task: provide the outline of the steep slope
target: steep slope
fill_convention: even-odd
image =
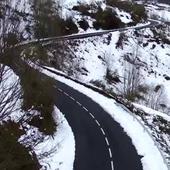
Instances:
[[[83,39],[72,40],[68,40],[63,43],[62,41],[52,45],[50,44],[44,44],[44,48],[47,49],[49,56],[49,66],[53,67],[62,71],[67,75],[71,76],[83,82],[100,88],[115,96],[122,97],[137,103],[168,114],[170,113],[170,70],[169,66],[170,62],[169,54],[170,42],[169,27],[165,25],[153,28],[147,28],[139,30],[129,30],[122,32],[119,31],[100,36],[91,37]],[[148,109],[144,115],[139,113],[139,117],[147,127],[151,130],[152,134],[164,152],[168,161],[169,159],[169,134],[170,122],[163,117],[157,116],[150,118]],[[66,50],[63,55],[62,48]],[[163,10],[167,11],[167,5]],[[61,44],[66,46],[61,48]]]
[[[55,68],[80,81],[97,87],[112,95],[116,98],[120,98],[125,101],[125,105],[128,107],[129,101],[137,103],[134,107],[141,108],[139,104],[165,113],[170,115],[170,50],[170,40],[169,27],[165,25],[160,27],[140,29],[130,29],[126,31],[118,31],[100,36],[71,40],[62,41],[56,41],[39,44],[34,44],[24,47],[19,57],[29,63],[34,63],[43,64]],[[100,31],[110,29],[143,25],[148,22],[143,5],[133,4],[129,1],[104,1],[100,0],[94,1],[89,0],[73,1],[69,0],[65,1],[47,1],[51,3],[46,6],[45,1],[41,4],[43,10],[34,7],[38,1],[22,1],[10,1],[10,4],[6,1],[4,14],[5,20],[1,15],[1,25],[3,26],[0,33],[1,42],[7,42],[0,46],[1,52],[19,42],[30,39],[84,32]],[[170,124],[169,117],[161,113],[153,116],[148,113],[156,112],[142,107],[143,112],[138,110],[135,112],[140,120],[149,130],[163,152],[168,161],[169,159],[169,150],[170,146],[169,137]],[[168,22],[169,6],[160,4],[156,5],[150,4],[146,4],[145,6],[149,16],[155,19],[166,19]],[[55,7],[57,7],[57,11],[54,11]],[[49,11],[51,15],[46,15]],[[60,162],[57,164],[60,166]]]

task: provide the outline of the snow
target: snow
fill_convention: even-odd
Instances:
[[[92,0],[58,0],[60,1],[57,0],[56,3],[58,3],[59,1],[59,3],[62,7],[66,7],[67,9],[67,7],[71,8],[76,5],[80,3],[88,4],[97,3],[102,3],[105,1],[103,0],[94,0],[96,1]]]
[[[45,170],[73,170],[73,166],[75,155],[75,142],[73,133],[67,121],[64,116],[57,107],[54,107],[54,111],[53,115],[56,122],[58,126],[57,125],[57,130],[53,136],[47,136],[44,141],[38,144],[34,149],[36,155],[40,155],[44,153],[48,153],[48,152],[52,151],[52,154],[46,156],[39,160],[41,165],[47,166],[46,167],[47,169]]]
[[[141,64],[140,72],[142,83],[143,83],[151,87],[162,84],[165,89],[165,93],[167,96],[167,100],[166,102],[167,106],[170,106],[170,81],[168,81],[164,78],[164,74],[169,75],[170,73],[170,67],[169,69],[170,62],[169,51],[170,45],[162,43],[163,42],[157,43],[154,34],[149,27],[144,30],[140,30],[137,32],[143,36],[138,37],[135,35],[134,30],[127,30],[123,32],[116,31],[104,35],[99,37],[91,37],[79,40],[79,44],[75,47],[70,46],[70,47],[76,56],[75,60],[76,60],[80,67],[84,67],[88,71],[86,76],[79,71],[75,74],[76,70],[72,71],[75,73],[74,77],[78,76],[81,81],[86,82],[97,81],[101,81],[109,90],[109,87],[115,88],[106,82],[106,70],[109,69],[114,73],[116,73],[120,78],[121,82],[115,85],[119,91],[122,91],[123,81],[122,76],[123,78],[125,69],[128,69],[128,62],[125,61],[124,56],[128,55],[132,58],[136,49],[138,54],[137,55],[140,60],[138,64]],[[118,41],[121,34],[123,34],[124,39],[121,46],[117,48],[116,44]],[[71,69],[72,61],[67,60],[68,68],[62,70],[67,74],[66,70]],[[110,41],[108,41],[108,36],[112,37]],[[147,43],[149,45],[142,46]],[[127,66],[124,64],[127,63]]]
[[[29,0],[23,0],[17,1],[13,0],[12,2],[11,0],[11,7],[18,10],[19,11],[26,12],[27,13],[31,13],[31,8]]]
[[[162,4],[153,5],[149,4],[151,5],[147,5],[146,8],[150,17],[155,17],[156,15],[157,19],[159,19],[165,21],[166,21],[170,22],[170,6],[168,5],[160,5]]]
[[[142,159],[142,163],[144,170],[168,170],[160,153],[154,142],[151,137],[145,130],[143,126],[141,126],[137,120],[130,114],[129,114],[127,110],[125,109],[114,100],[103,96],[102,95],[72,81],[52,73],[44,69],[41,69],[41,71],[51,77],[55,78],[55,79],[64,83],[89,97],[96,102],[107,112],[123,127],[125,132],[131,137],[133,143],[137,150],[138,154],[145,156]]]
[[[119,17],[122,22],[126,24],[132,22],[133,21],[131,17],[130,13],[124,12],[126,11],[121,10],[118,8],[113,7],[109,5],[105,6],[105,8],[113,9],[111,10],[115,12],[116,12],[118,17]]]
[[[135,103],[133,103],[135,107],[142,109],[142,110],[151,115],[156,115],[161,117],[170,122],[170,116],[166,114],[152,109],[142,105]]]
[[[42,170],[72,170],[75,156],[75,142],[73,133],[70,126],[69,125],[63,114],[59,111],[57,107],[55,105],[54,109],[53,116],[56,123],[58,125],[56,131],[53,136],[44,136],[41,132],[40,133],[36,127],[32,127],[26,123],[27,124],[21,125],[27,127],[28,129],[24,135],[20,137],[19,142],[22,141],[23,145],[28,143],[30,146],[33,139],[34,140],[32,137],[38,138],[38,136],[41,136],[45,139],[38,144],[39,145],[32,146],[32,147],[36,154],[41,165],[43,165],[43,166]],[[7,113],[9,109],[10,113],[2,119],[0,120],[0,124],[3,119],[3,121],[12,120],[16,122],[18,122],[22,116],[22,119],[27,119],[27,114],[29,111],[29,114],[35,116],[40,114],[35,110],[30,110],[27,112],[22,111],[21,109],[22,99],[20,99],[20,93],[21,87],[19,83],[19,78],[10,68],[6,66],[5,71],[2,77],[2,81],[0,83],[0,101],[4,102],[9,100],[8,105],[7,103],[4,107],[2,104],[0,105],[1,113],[0,117],[1,117],[3,112]],[[13,87],[18,90],[15,96],[11,98],[11,96],[13,93],[13,88],[8,92],[9,91],[7,90]],[[52,151],[52,153],[45,157],[40,158],[42,154],[47,153],[45,152]],[[28,139],[26,140],[21,141],[23,140],[22,139]],[[34,134],[33,136],[31,135]]]
[[[1,102],[0,108],[1,112],[0,117],[1,117],[3,121],[7,121],[10,117],[11,120],[17,120],[22,114],[20,110],[21,103],[21,99],[19,99],[20,95],[20,93],[19,93],[21,88],[19,83],[19,79],[18,76],[8,67],[6,65],[3,72],[1,72],[2,75],[0,83],[0,104]],[[1,69],[3,67],[1,63],[0,65]]]
[[[129,13],[122,11],[121,11],[117,8],[116,7],[116,11],[118,15],[118,16],[121,20],[122,22],[127,24],[128,23],[132,22],[134,20],[131,19],[131,15]]]

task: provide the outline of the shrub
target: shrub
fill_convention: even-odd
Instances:
[[[116,44],[116,48],[120,48],[123,49],[123,44],[125,40],[126,42],[128,38],[127,37],[123,31],[122,34],[121,32],[118,40]]]
[[[19,39],[16,34],[11,32],[12,33],[8,33],[4,39],[3,42],[4,40],[4,44],[5,43],[9,46],[17,44],[19,41]]]
[[[40,166],[36,158],[31,156],[26,148],[18,142],[19,137],[25,133],[20,129],[20,125],[10,121],[10,122],[0,125],[0,165],[0,169],[7,170],[37,170],[41,167]]]
[[[76,25],[72,19],[73,18],[69,18],[67,19],[64,21],[65,20],[61,20],[61,21],[60,25],[61,23],[62,35],[66,35],[76,33],[78,32],[78,29]]]
[[[112,84],[110,83],[119,83],[120,81],[119,77],[117,73],[118,72],[112,72],[108,67],[106,70],[106,81],[107,79],[108,83]]]
[[[132,15],[132,19],[136,22],[138,22],[144,19],[144,20],[147,19],[147,15],[145,10],[144,5],[135,3],[133,2],[127,1],[111,0],[107,0],[107,4],[113,6],[118,7],[118,8],[123,10],[131,14]]]
[[[37,123],[36,127],[39,127],[39,130],[43,132],[48,135],[53,135],[53,134],[56,130],[56,126],[52,116],[53,108],[54,104],[53,91],[53,83],[52,79],[49,78],[44,76],[36,70],[35,70],[31,68],[25,68],[25,69],[24,73],[20,76],[22,89],[23,91],[23,102],[22,109],[25,111],[31,109],[39,111],[41,113],[41,117],[43,117],[43,123]]]
[[[78,22],[78,23],[82,29],[86,31],[89,27],[89,26],[88,22],[84,19]]]
[[[40,44],[36,44],[29,47],[25,48],[23,48],[23,50],[22,55],[23,59],[28,61],[29,63],[29,60],[35,63],[39,62],[40,63],[47,63],[48,61],[48,57],[46,49]]]
[[[96,14],[95,17],[96,21],[93,24],[94,28],[96,29],[100,29],[100,28],[108,30],[106,29],[113,29],[118,28],[122,26],[123,26],[123,24],[120,19],[116,16],[116,14],[111,11],[113,10],[108,9],[104,11],[101,9],[99,9]]]
[[[103,84],[101,80],[92,80],[89,82],[99,88],[104,89],[106,88],[104,84]]]
[[[85,4],[81,4],[77,6],[75,6],[71,9],[79,12],[81,12],[82,15],[86,15],[89,16],[90,15],[89,10],[90,10],[90,6]]]
[[[142,20],[146,20],[147,19],[147,15],[145,9],[146,8],[142,5],[138,4],[134,4],[132,7],[132,19],[136,22],[140,22]]]

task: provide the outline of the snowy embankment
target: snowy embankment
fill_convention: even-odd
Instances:
[[[27,113],[29,112],[29,115],[35,115],[40,114],[35,110],[30,111],[26,112],[22,111],[21,108],[22,104],[22,100],[20,95],[21,89],[19,78],[9,67],[5,67],[4,72],[2,72],[2,78],[0,84],[0,104],[1,102],[0,108],[1,112],[0,113],[0,123],[3,121],[13,121],[17,122],[23,119],[21,126],[27,129],[25,134],[20,137],[18,141],[25,146],[30,146],[35,153],[39,162],[42,167],[41,170],[73,170],[73,166],[75,155],[75,142],[73,133],[68,123],[63,114],[59,111],[57,107],[54,106],[53,117],[57,125],[57,129],[53,136],[46,136],[41,132],[39,131],[37,127],[31,126],[25,120],[30,119]]]
[[[133,143],[137,150],[138,154],[143,155],[142,162],[142,163],[144,170],[160,170],[160,169],[164,170],[168,170],[164,161],[157,147],[156,147],[154,142],[150,136],[145,130],[143,126],[140,125],[138,121],[136,121],[132,115],[128,114],[128,111],[125,109],[114,100],[106,97],[94,91],[76,83],[72,81],[52,73],[44,69],[41,69],[41,73],[42,72],[51,77],[55,78],[55,79],[64,83],[68,85],[82,93],[86,95],[96,102],[116,120],[123,127],[125,132],[131,137]]]
[[[141,109],[147,113],[154,116],[159,116],[170,122],[170,116],[166,114],[152,109],[142,105],[135,103],[133,103],[135,107]]]
[[[55,107],[54,108],[53,116],[57,125],[57,130],[54,135],[49,137],[50,136],[45,137],[44,141],[38,144],[34,149],[36,155],[40,155],[44,154],[51,152],[51,154],[49,155],[47,155],[41,159],[40,160],[40,164],[47,168],[46,170],[73,170],[73,166],[75,155],[75,142],[73,133],[67,121],[63,115],[58,109],[59,108]]]

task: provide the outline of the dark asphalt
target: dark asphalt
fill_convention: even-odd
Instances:
[[[56,96],[56,104],[59,109],[65,114],[65,116],[69,123],[73,131],[75,137],[76,145],[76,153],[74,165],[74,170],[112,170],[111,165],[112,160],[114,164],[114,170],[143,170],[142,166],[140,158],[141,158],[137,153],[135,148],[133,145],[131,140],[126,134],[118,123],[97,104],[89,98],[68,86],[60,82],[57,82],[55,90]],[[103,134],[99,127],[92,117],[81,107],[76,102],[72,100],[62,92],[58,91],[57,88],[61,89],[68,94],[78,101],[90,111],[95,117],[98,121],[105,132],[107,138],[109,142],[111,151],[114,158],[110,158],[109,153],[108,147]]]

